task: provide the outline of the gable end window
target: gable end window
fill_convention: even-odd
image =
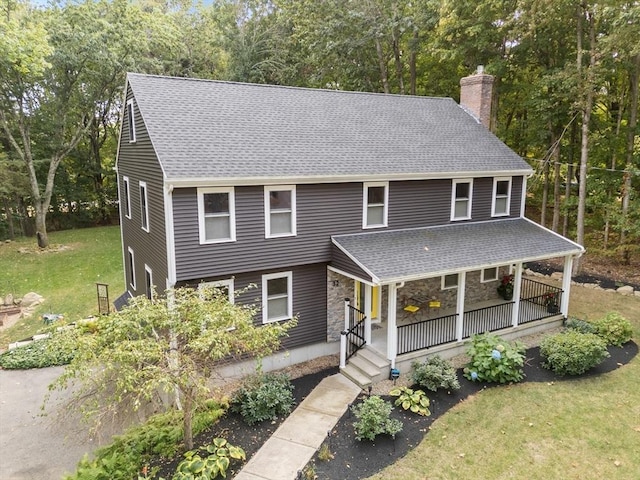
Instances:
[[[388,222],[388,182],[371,182],[363,184],[363,229],[372,228],[386,227]]]
[[[147,189],[146,183],[141,181],[139,184],[140,192],[141,221],[141,226],[144,231],[149,232],[148,202]]]
[[[121,207],[126,218],[131,219],[131,212],[130,189],[130,183],[128,177],[124,176],[123,179],[123,188],[121,201],[122,203]]]
[[[129,276],[128,278],[128,282],[130,286],[133,290],[136,290],[136,281],[135,266],[135,262],[134,253],[131,247],[128,247],[128,272]]]
[[[452,221],[461,220],[466,220],[471,219],[473,187],[473,180],[454,180],[452,187],[452,196],[451,219]]]
[[[264,186],[264,193],[265,217],[265,237],[268,238],[296,235],[296,186]]]
[[[213,243],[230,242],[235,241],[235,209],[234,190],[232,186],[231,188],[198,188],[198,208],[200,244]]]
[[[292,319],[292,272],[281,272],[279,273],[267,274],[262,276],[262,308],[263,324],[284,320]]]
[[[442,282],[441,289],[443,290],[454,289],[458,287],[458,275],[457,273],[455,274],[451,274],[442,276]]]
[[[133,99],[127,100],[126,107],[127,123],[129,139],[129,143],[135,143],[136,141],[135,119],[134,112],[134,108]]]
[[[511,178],[494,178],[493,186],[492,209],[492,216],[505,216],[509,215],[510,209],[511,185]]]

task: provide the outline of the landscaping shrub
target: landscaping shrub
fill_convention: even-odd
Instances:
[[[375,395],[365,399],[364,401],[351,407],[352,412],[358,420],[353,423],[356,435],[356,439],[361,440],[365,439],[373,441],[377,435],[386,434],[394,436],[402,430],[403,425],[399,420],[390,418],[393,407],[390,402],[384,400],[380,397]]]
[[[466,378],[473,381],[480,381],[504,383],[521,381],[524,377],[523,371],[524,359],[524,345],[518,342],[511,344],[497,336],[488,333],[473,336],[467,352],[471,359],[463,371]]]
[[[293,387],[288,376],[282,373],[269,373],[254,376],[248,379],[242,387],[237,391],[232,400],[232,411],[236,412],[241,414],[245,422],[252,425],[266,420],[270,420],[289,413],[294,405]]]
[[[569,330],[548,337],[543,340],[540,347],[540,353],[545,359],[543,366],[560,375],[578,375],[583,373],[602,362],[605,358],[609,357],[605,341],[595,334]]]
[[[565,325],[566,328],[576,331],[580,333],[597,333],[597,327],[593,323],[579,319],[570,317],[566,320]]]
[[[430,402],[424,391],[420,390],[416,390],[406,387],[393,388],[389,393],[390,395],[399,397],[395,401],[395,406],[400,406],[405,410],[409,410],[414,413],[424,416],[429,416],[431,413],[429,409]]]
[[[630,322],[617,312],[610,312],[600,319],[594,322],[597,329],[596,334],[604,340],[609,345],[620,346],[632,339],[633,330]]]
[[[182,427],[182,413],[177,411],[171,411],[166,413],[155,415],[146,422],[130,429],[122,435],[114,437],[112,443],[97,450],[93,459],[86,456],[79,462],[76,472],[72,475],[64,476],[65,480],[130,480],[137,477],[140,471],[154,456],[171,457],[176,455],[181,445],[183,436]],[[209,401],[202,409],[197,411],[194,417],[193,428],[194,434],[198,434],[213,424],[225,412],[215,401]],[[152,478],[158,468],[152,469],[144,468],[152,475],[148,478]]]
[[[70,363],[74,356],[74,351],[58,342],[56,336],[49,338],[41,339],[20,347],[5,352],[0,355],[0,367],[7,369],[25,369],[40,368],[63,365]]]
[[[411,366],[411,371],[410,375],[413,382],[414,383],[435,392],[439,389],[452,390],[458,390],[460,386],[455,370],[450,362],[436,355],[427,359],[422,362],[413,362]]]

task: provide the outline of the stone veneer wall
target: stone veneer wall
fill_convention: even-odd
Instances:
[[[344,328],[344,303],[345,298],[352,298],[354,290],[354,280],[327,269],[327,342],[331,342],[340,341],[340,333]]]
[[[441,302],[441,309],[455,309],[457,301],[457,288],[442,290],[441,285],[441,277],[435,277],[406,283],[405,286],[398,290],[398,309],[412,303],[411,297],[415,296],[424,297],[430,300],[437,300]],[[509,269],[508,265],[498,269],[498,280],[482,283],[481,280],[481,270],[475,271],[467,272],[465,286],[465,301],[466,305],[477,303],[488,300],[500,298],[497,289],[503,275],[508,275]]]

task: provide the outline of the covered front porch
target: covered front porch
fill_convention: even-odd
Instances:
[[[334,237],[334,264],[328,266],[331,272],[353,281],[355,294],[344,303],[344,329],[341,333],[341,368],[345,367],[358,350],[367,345],[383,354],[391,369],[404,360],[459,346],[472,335],[489,331],[507,333],[511,336],[567,316],[570,284],[573,259],[584,251],[580,246],[525,219],[510,220]],[[562,285],[547,284],[523,276],[526,262],[557,257],[565,259]],[[500,297],[497,286],[506,281],[513,296]],[[524,238],[526,243],[518,243]]]

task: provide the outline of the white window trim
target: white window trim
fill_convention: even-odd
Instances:
[[[131,219],[131,205],[130,184],[129,177],[125,176],[123,176],[123,183],[125,191],[126,197],[125,202],[126,200],[126,208],[124,214],[125,218]]]
[[[146,182],[140,181],[139,182],[140,199],[141,215],[141,227],[144,231],[149,232],[150,230],[149,207],[148,202],[148,191]],[[143,201],[143,190],[144,192],[144,203]],[[146,227],[144,224],[146,219]],[[143,203],[145,208],[143,210]]]
[[[451,286],[445,286],[445,277],[449,276],[450,275],[456,275],[458,280],[459,279],[459,275],[457,272],[456,274],[452,274],[442,275],[441,280],[441,290],[448,290],[457,289],[458,287],[458,281],[456,281],[455,285]]]
[[[362,227],[363,229],[382,228],[388,226],[388,215],[389,193],[389,182],[363,182],[363,214]],[[383,224],[368,224],[368,189],[371,187],[384,187]]]
[[[129,143],[136,143],[136,134],[135,121],[134,108],[133,99],[129,99],[126,103],[127,110],[128,122],[127,127],[129,131]]]
[[[233,277],[228,279],[225,279],[207,282],[201,282],[198,286],[199,290],[209,287],[210,288],[222,287],[226,287],[228,292],[228,299],[231,304],[235,304],[234,291],[234,281]]]
[[[509,216],[510,214],[510,208],[512,185],[512,177],[495,177],[493,182],[492,205],[492,217]],[[497,188],[498,181],[508,181],[508,192],[506,196],[506,212],[502,213],[496,213]],[[505,198],[503,195],[501,198]]]
[[[133,249],[130,247],[128,247],[128,261],[131,272],[130,271],[131,277],[131,281],[129,281],[129,284],[135,292],[136,289],[136,282],[135,261],[135,257]]]
[[[296,236],[297,234],[296,205],[296,185],[276,185],[272,186],[264,186],[264,200],[265,222],[265,238],[274,238]],[[287,233],[271,234],[271,219],[270,196],[271,191],[291,191],[291,232]]]
[[[146,290],[148,286],[146,282],[146,277],[147,273],[150,281],[149,284],[150,289],[149,291],[145,291],[145,294],[149,293],[148,297],[152,300],[154,299],[153,290],[153,273],[151,268],[146,264],[144,265],[145,271],[145,288]]]
[[[211,187],[207,188],[197,188],[198,212],[199,236],[200,244],[209,244],[234,242],[236,238],[235,211],[235,202],[234,187]],[[230,232],[230,238],[216,239],[206,239],[206,235],[204,207],[204,195],[210,193],[228,193]]]
[[[471,219],[472,211],[473,187],[473,179],[454,179],[452,182],[451,205],[451,216],[450,220],[453,221],[467,220]],[[456,205],[456,185],[462,183],[469,183],[469,196],[467,200],[467,211],[466,216],[462,217],[455,217]]]
[[[499,272],[499,267],[489,267],[491,268],[482,269],[481,274],[481,283],[486,283],[496,281],[498,280]],[[491,269],[495,269],[495,277],[493,278],[488,278],[485,274],[486,271]]]
[[[292,298],[293,297],[292,290],[292,271],[280,272],[262,275],[262,320],[263,324],[271,323],[284,320],[288,320],[292,318],[293,305]],[[269,280],[279,278],[287,278],[287,315],[280,317],[268,319],[268,302],[267,285]]]

